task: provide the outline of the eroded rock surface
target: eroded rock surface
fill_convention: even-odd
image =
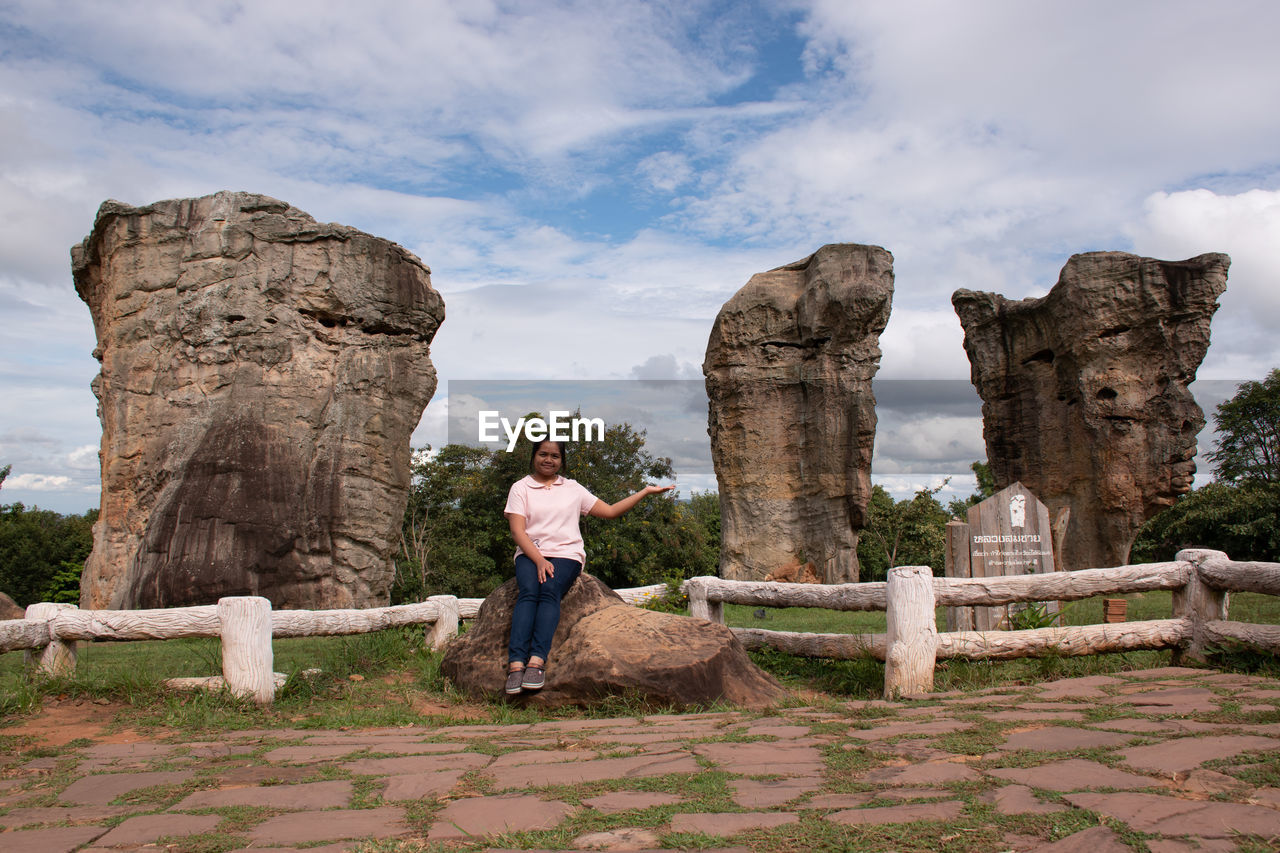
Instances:
[[[1045,297],[1013,301],[997,294],[960,289],[951,297],[964,329],[973,383],[982,399],[985,443],[997,489],[1021,481],[1050,508],[1051,516],[1065,506],[1071,513],[1062,555],[1065,569],[1082,569],[1126,564],[1138,527],[1192,486],[1197,435],[1206,421],[1188,389],[1210,342],[1210,321],[1225,288],[1230,258],[1214,252],[1176,263],[1111,251],[1074,255],[1063,268],[1058,282]]]
[[[82,607],[145,608],[214,603],[219,596],[263,594],[277,607],[332,608],[387,604],[392,573],[391,557],[408,495],[409,438],[437,384],[428,346],[444,316],[443,300],[431,287],[428,267],[402,247],[347,226],[320,223],[284,202],[260,195],[226,192],[135,207],[109,200],[101,206],[92,233],[71,251],[76,290],[93,312],[101,371],[93,384],[103,425],[101,513],[82,583]]]
[[[812,562],[826,584],[858,581],[857,543],[871,489],[870,468],[877,417],[870,383],[880,364],[879,337],[889,318],[894,280],[892,254],[880,247],[854,244],[826,245],[806,259],[752,277],[721,309],[712,328],[703,368],[709,399],[709,430],[722,514],[721,577],[757,581],[789,564]]]
[[[0,591],[0,620],[20,619],[24,618],[25,613],[25,609],[17,604],[11,597]]]
[[[656,705],[709,704],[719,699],[747,707],[765,707],[783,699],[786,692],[773,678],[751,662],[743,646],[726,626],[678,615],[645,610],[627,604],[602,582],[583,572],[562,601],[561,617],[549,654],[545,688],[538,692],[517,694],[513,701],[544,707],[571,705],[589,706],[612,697],[636,697]],[[470,696],[489,699],[503,698],[512,609],[518,594],[514,578],[486,597],[474,625],[450,646],[441,663],[441,671]]]

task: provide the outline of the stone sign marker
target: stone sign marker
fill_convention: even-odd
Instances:
[[[1055,571],[1054,537],[1048,508],[1018,481],[969,509],[966,523],[955,521],[948,524],[945,569],[947,577],[990,577],[1044,573]],[[1009,606],[947,609],[947,630],[993,630],[1008,626]]]

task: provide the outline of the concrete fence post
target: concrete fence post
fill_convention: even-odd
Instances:
[[[437,605],[439,614],[426,633],[426,643],[432,650],[440,650],[444,648],[458,635],[460,615],[458,599],[452,595],[430,596],[427,600]]]
[[[689,598],[689,615],[694,618],[698,618],[724,625],[723,606],[722,602],[709,600],[706,585],[702,578],[693,578],[686,582],[686,592]]]
[[[932,692],[938,639],[934,608],[935,600],[932,571],[929,566],[902,566],[889,569],[886,590],[887,646],[884,693],[886,699],[915,696]]]
[[[61,676],[74,674],[77,663],[77,641],[63,641],[58,639],[52,623],[49,632],[51,639],[50,643],[42,649],[28,651],[23,654],[29,665],[34,664],[42,674],[49,676]],[[75,604],[42,602],[27,606],[24,619],[36,621],[51,621],[61,611],[78,609]]]
[[[274,691],[271,604],[267,598],[255,596],[238,596],[219,599],[217,606],[221,634],[223,675],[228,688],[236,697],[247,697],[261,704],[273,702]]]
[[[1226,620],[1228,612],[1228,593],[1207,584],[1201,576],[1199,566],[1208,560],[1228,560],[1227,555],[1220,551],[1205,549],[1185,549],[1175,554],[1175,560],[1192,563],[1193,567],[1185,587],[1172,591],[1172,615],[1174,619],[1183,618],[1191,621],[1191,635],[1186,647],[1174,650],[1172,658],[1174,665],[1190,662],[1205,663],[1208,643],[1204,627],[1207,622]]]

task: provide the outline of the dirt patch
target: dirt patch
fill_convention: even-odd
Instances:
[[[40,745],[57,747],[78,739],[88,739],[98,743],[131,743],[155,739],[154,735],[144,736],[130,729],[110,731],[118,713],[129,710],[129,706],[119,703],[98,704],[91,700],[74,699],[61,701],[54,699],[46,702],[39,712],[15,725],[0,729],[1,734],[35,738]]]

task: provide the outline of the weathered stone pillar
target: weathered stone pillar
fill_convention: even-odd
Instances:
[[[1051,515],[1070,509],[1061,557],[1065,570],[1125,565],[1136,533],[1146,520],[1190,489],[1195,470],[1196,437],[1206,421],[1188,389],[1210,341],[1210,321],[1225,288],[1230,258],[1214,252],[1176,263],[1116,252],[1096,252],[1071,256],[1053,289],[1045,297],[1015,301],[993,293],[957,290],[951,299],[962,324],[975,387],[983,401],[984,433],[988,457],[998,489],[1020,480],[1050,508]]]
[[[93,314],[101,372],[93,383],[103,427],[101,512],[82,582],[83,607],[135,609],[209,604],[222,596],[260,594],[282,607],[321,609],[386,605],[409,482],[409,438],[437,384],[428,346],[445,313],[425,265],[402,247],[342,225],[322,224],[287,203],[259,195],[227,192],[135,208],[112,200],[101,205],[92,233],[71,252],[76,289]]]
[[[755,581],[788,564],[812,562],[825,583],[857,582],[858,576],[857,544],[871,490],[870,468],[876,421],[871,381],[880,363],[879,337],[889,317],[894,282],[891,253],[879,247],[853,244],[828,245],[801,261],[756,275],[721,308],[710,335],[703,368],[709,399],[709,430],[722,514],[721,577]]]

